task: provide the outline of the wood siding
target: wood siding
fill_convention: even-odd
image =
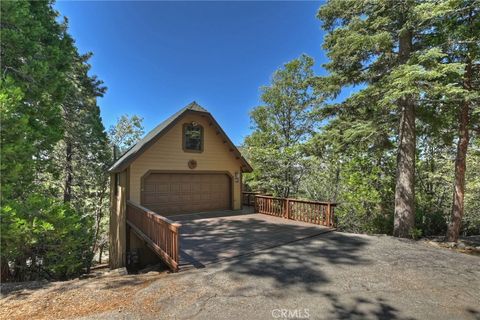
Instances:
[[[130,198],[133,202],[141,204],[141,179],[148,171],[153,170],[165,171],[169,170],[176,171],[183,171],[187,170],[193,173],[196,171],[228,171],[233,178],[233,209],[241,209],[241,192],[240,179],[235,182],[235,172],[240,172],[241,162],[236,157],[222,136],[211,126],[208,118],[197,115],[187,114],[176,125],[167,132],[154,144],[130,164]],[[203,126],[204,130],[204,151],[201,153],[194,153],[184,152],[182,148],[183,130],[183,124],[194,121]],[[197,161],[197,167],[189,170],[188,163],[192,159]]]

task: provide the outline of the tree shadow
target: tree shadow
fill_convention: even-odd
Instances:
[[[21,300],[27,299],[31,295],[37,291],[43,289],[47,289],[48,293],[53,295],[66,293],[73,290],[89,290],[93,289],[100,290],[114,290],[130,286],[132,287],[144,285],[148,281],[142,273],[137,275],[111,276],[103,275],[92,278],[76,279],[65,281],[40,281],[2,284],[2,298]]]
[[[230,293],[231,297],[247,297],[258,293],[259,288],[268,288],[263,294],[276,299],[300,297],[305,293],[328,301],[329,319],[397,319],[410,320],[415,318],[406,317],[386,300],[380,297],[371,298],[359,297],[347,298],[328,291],[326,285],[332,281],[327,275],[339,268],[362,265],[367,266],[375,263],[364,253],[371,240],[365,237],[333,232],[325,227],[257,214],[251,215],[219,217],[212,219],[182,220],[181,250],[188,255],[189,259],[194,259],[204,267],[222,260],[230,260],[229,262],[218,266],[236,283],[244,283],[241,287]]]
[[[29,296],[34,291],[50,287],[54,283],[46,280],[42,280],[40,281],[14,282],[2,283],[0,286],[1,298],[13,297],[16,299],[23,299]]]
[[[359,251],[368,244],[368,240],[363,238],[346,236],[339,233],[331,233],[331,229],[320,226],[274,217],[258,214],[222,217],[213,219],[189,220],[182,221],[181,236],[181,265],[186,266],[200,265],[205,266],[225,259],[235,259],[235,263],[226,263],[226,269],[234,278],[242,275],[272,279],[276,287],[284,289],[289,286],[302,286],[306,291],[313,292],[318,291],[319,285],[329,281],[322,269],[326,265],[354,265],[370,263],[369,259],[361,255]],[[312,239],[321,239],[321,241],[308,241]]]
[[[382,298],[371,299],[360,297],[355,297],[351,304],[341,302],[337,295],[330,293],[323,293],[323,295],[329,299],[333,310],[330,313],[331,317],[335,319],[386,319],[413,320],[416,318],[402,316],[400,311],[388,304],[386,300]]]

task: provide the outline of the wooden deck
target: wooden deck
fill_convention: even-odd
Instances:
[[[279,246],[303,239],[316,236],[333,230],[335,203],[273,197],[252,193],[244,193],[243,202],[246,210],[238,211],[224,211],[188,214],[165,217],[135,203],[127,200],[127,227],[134,231],[174,272],[191,267],[201,268],[208,264],[235,257],[251,254],[258,251]],[[247,206],[253,203],[255,206]]]
[[[327,227],[253,212],[253,207],[240,211],[231,211],[190,214],[175,217],[175,221],[182,224],[180,235],[180,260],[179,267],[180,271],[192,268],[202,268],[210,264],[235,257],[252,254],[259,251],[280,246],[303,239],[320,235],[333,229]]]

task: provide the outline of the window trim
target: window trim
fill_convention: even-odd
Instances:
[[[204,129],[202,125],[198,124],[197,125],[199,128],[200,126],[200,137],[201,141],[200,143],[201,147],[200,150],[196,150],[188,149],[186,147],[186,128],[191,125],[191,122],[187,123],[184,123],[182,129],[182,148],[184,152],[195,153],[202,153],[204,150]]]

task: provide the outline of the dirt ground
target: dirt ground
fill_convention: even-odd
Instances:
[[[151,313],[155,311],[150,309],[147,300],[143,305],[132,308],[131,303],[135,294],[152,283],[166,276],[166,272],[151,272],[147,274],[129,275],[108,274],[105,270],[99,270],[90,278],[53,282],[41,281],[37,282],[2,284],[0,304],[0,319],[60,319],[81,317],[114,310],[120,312],[125,309],[133,310],[140,315],[145,312]]]

